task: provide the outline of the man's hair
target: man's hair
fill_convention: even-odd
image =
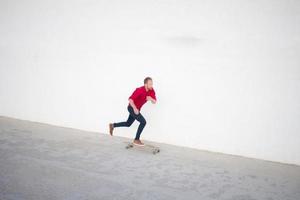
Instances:
[[[144,80],[144,84],[146,84],[150,79],[152,82],[152,78],[150,77],[146,77]]]

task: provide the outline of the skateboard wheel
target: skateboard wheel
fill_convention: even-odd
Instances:
[[[154,149],[153,154],[155,154],[159,153],[160,150],[155,150]]]

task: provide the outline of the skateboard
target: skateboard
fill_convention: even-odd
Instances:
[[[134,144],[131,142],[127,144],[125,148],[127,149],[134,148],[149,150],[155,155],[156,154],[160,152],[160,151],[159,147],[156,147],[152,145],[146,144],[142,145],[144,146],[139,146]]]

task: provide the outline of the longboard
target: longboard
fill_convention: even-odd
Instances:
[[[146,144],[145,144],[142,146],[136,145],[131,142],[129,144],[128,142],[125,148],[128,149],[133,148],[146,149],[150,150],[154,155],[160,152],[160,148],[152,145]]]

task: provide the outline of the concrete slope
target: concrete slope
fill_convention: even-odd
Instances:
[[[151,143],[161,147],[161,152],[155,156],[150,152],[133,149],[126,150],[125,146],[128,139],[93,132],[89,132],[8,118],[0,116],[0,200],[7,200],[51,200],[65,199],[67,200],[92,199],[183,199],[208,200],[213,199],[236,200],[300,200],[300,167],[258,160],[213,153],[163,144]]]

